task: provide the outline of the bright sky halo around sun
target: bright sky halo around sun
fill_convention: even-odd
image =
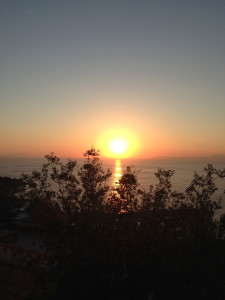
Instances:
[[[123,129],[112,129],[110,130],[106,130],[100,137],[97,144],[98,148],[99,150],[100,148],[101,153],[104,157],[113,158],[128,158],[132,157],[136,154],[138,146],[138,142],[136,138],[131,132],[131,131]]]

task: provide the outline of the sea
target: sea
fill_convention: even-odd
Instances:
[[[194,158],[158,158],[141,160],[129,159],[102,159],[103,168],[111,170],[112,174],[109,184],[114,185],[116,184],[127,166],[133,166],[137,173],[138,182],[142,188],[148,189],[149,185],[156,184],[157,182],[155,174],[159,168],[167,170],[174,170],[175,172],[171,180],[173,189],[180,192],[184,191],[190,184],[193,178],[194,173],[202,174],[204,173],[204,169],[208,164],[212,164],[216,169],[225,169],[225,156],[220,157]],[[19,178],[21,177],[22,173],[31,174],[33,170],[41,170],[42,165],[47,162],[45,158],[0,158],[0,176],[4,177]],[[219,196],[225,189],[225,180],[218,179],[217,182],[218,191],[215,193],[215,197]],[[84,159],[77,158],[79,159],[73,159],[77,161],[77,165],[80,166],[84,163]],[[222,212],[225,212],[225,198],[224,196]],[[60,161],[65,162],[68,160],[63,158]]]

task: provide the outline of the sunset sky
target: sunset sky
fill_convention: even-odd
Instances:
[[[103,155],[108,156],[107,144],[114,138],[124,138],[130,146],[127,155],[137,158],[149,158],[157,156],[204,156],[218,154],[225,154],[225,0],[73,0],[0,0],[0,156],[42,156],[53,151],[59,156],[72,157],[80,157],[91,145],[101,150]]]

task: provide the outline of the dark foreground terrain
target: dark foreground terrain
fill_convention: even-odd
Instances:
[[[19,184],[19,197],[17,188],[15,193],[19,200],[13,200],[14,206],[25,208],[29,218],[25,221],[16,224],[8,206],[2,206],[9,215],[7,226],[18,235],[21,230],[28,230],[31,237],[38,236],[37,242],[43,244],[43,248],[31,249],[25,245],[20,246],[17,239],[1,240],[0,249],[7,249],[8,256],[1,256],[1,267],[0,288],[2,299],[146,299],[225,299],[225,218],[222,214],[219,220],[214,217],[215,211],[221,207],[222,195],[215,198],[216,178],[225,178],[225,171],[214,169],[210,164],[203,175],[195,174],[192,182],[182,194],[173,190],[170,181],[174,171],[161,169],[155,174],[159,184],[151,186],[147,192],[139,186],[135,168],[128,166],[117,185],[111,188],[106,183],[111,174],[109,170],[103,170],[97,151],[91,149],[86,152],[84,164],[80,167],[73,161],[63,164],[53,154],[46,156],[47,162],[39,173],[35,171],[30,175],[24,175]],[[7,287],[7,280],[11,282]]]

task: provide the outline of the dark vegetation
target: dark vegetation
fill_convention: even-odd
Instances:
[[[225,177],[225,170],[217,170],[211,164],[206,167],[203,175],[195,174],[190,186],[182,193],[172,190],[171,179],[175,171],[160,169],[155,175],[159,182],[147,191],[139,186],[136,169],[128,165],[116,186],[110,187],[107,182],[111,175],[110,170],[104,170],[99,159],[99,152],[91,149],[84,154],[85,162],[79,167],[74,160],[63,164],[53,153],[46,156],[47,162],[40,171],[35,171],[30,175],[23,175],[21,198],[34,222],[41,225],[45,249],[44,254],[27,260],[35,277],[36,284],[26,299],[156,299],[225,299],[225,215],[216,220],[213,213],[221,207],[222,195],[216,197],[216,179]]]
[[[11,217],[16,214],[16,210],[20,208],[22,204],[22,202],[18,196],[21,191],[22,191],[23,187],[22,180],[20,179],[11,178],[7,177],[0,177],[0,217],[3,218]]]

